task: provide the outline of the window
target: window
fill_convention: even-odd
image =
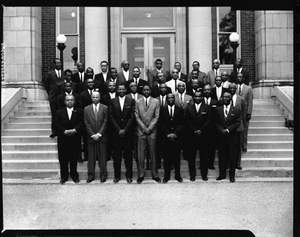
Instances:
[[[232,66],[232,65],[235,60],[234,58],[233,60],[233,50],[231,46],[230,47],[230,42],[229,37],[231,33],[236,32],[240,35],[239,45],[241,41],[240,26],[240,12],[235,10],[232,10],[231,7],[218,7],[217,10],[217,23],[218,41],[217,39],[218,45],[218,58],[220,61],[221,65],[225,65]],[[237,57],[240,57],[240,50],[241,44],[237,49]]]
[[[78,62],[79,56],[79,8],[77,7],[57,7],[57,35],[60,34],[64,34],[67,38],[66,44],[65,42],[66,47],[64,51],[64,69],[72,69],[76,68],[76,63]],[[59,51],[57,48],[57,57],[59,57]]]

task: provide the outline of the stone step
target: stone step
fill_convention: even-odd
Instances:
[[[264,115],[266,116],[262,115],[252,115],[251,118],[250,122],[259,121],[285,121],[285,119],[284,115]]]
[[[283,110],[275,109],[255,109],[255,108],[254,106],[252,113],[252,115],[266,115],[264,116],[273,115],[283,115]]]
[[[5,160],[11,160],[15,159],[26,160],[47,159],[59,160],[58,159],[58,154],[57,150],[50,150],[46,152],[44,151],[2,151],[2,159]]]
[[[253,141],[286,141],[293,141],[294,136],[292,135],[294,134],[248,134],[248,142]]]
[[[51,114],[50,110],[44,110],[42,111],[16,111],[15,113],[15,117],[19,117],[32,116],[51,116]]]
[[[3,129],[2,132],[2,136],[49,136],[51,133],[51,129]]]
[[[253,127],[285,127],[285,121],[267,121],[269,120],[263,121],[252,121],[251,119],[250,124],[250,126]]]
[[[258,158],[256,157],[263,158],[292,158],[293,156],[293,149],[248,149],[247,152],[242,152],[242,158]]]
[[[241,177],[248,177],[246,178],[255,177],[293,177],[293,167],[256,167],[246,167],[241,170],[236,170],[236,178]],[[50,169],[46,170],[42,169],[22,169],[24,170],[16,169],[12,169],[10,170],[4,170],[2,174],[3,178],[7,179],[11,178],[16,179],[55,179],[59,181],[60,178],[59,169]],[[208,179],[215,180],[219,176],[219,172],[217,168],[216,170],[208,170]],[[79,177],[82,183],[87,179],[87,170],[79,170]],[[99,169],[100,168],[96,167],[95,172],[96,175],[94,183],[99,182]],[[188,171],[181,171],[182,178],[189,178],[190,176]],[[146,169],[145,176],[146,179],[151,179],[151,171]],[[107,179],[114,179],[114,172],[112,171],[108,173]],[[158,170],[159,177],[163,178],[164,172],[162,168]],[[133,172],[133,177],[134,183],[136,183],[137,175],[136,169]],[[200,170],[196,170],[196,179],[201,179]],[[124,169],[122,169],[121,174],[121,179],[125,179]],[[227,169],[227,179],[220,182],[228,182],[229,175],[229,171]],[[171,171],[171,178],[175,177],[174,171]]]
[[[50,111],[50,106],[48,105],[21,105],[23,106],[19,106],[18,109],[20,111],[43,111],[45,110]]]
[[[51,122],[51,116],[36,116],[32,117],[26,116],[28,117],[10,117],[9,120],[10,123],[27,123],[42,122],[42,123],[45,122]]]
[[[256,104],[254,105],[259,104],[274,104],[275,102],[275,100],[273,99],[253,99],[253,104]]]
[[[253,109],[257,110],[264,109],[279,109],[279,106],[276,104],[272,103],[268,103],[264,104],[265,103],[260,103],[256,104],[253,104]]]
[[[250,121],[250,125],[248,131],[248,135],[251,134],[293,134],[293,132],[287,128],[285,127],[252,127]]]
[[[293,141],[248,141],[248,148],[249,150],[254,149],[293,149]]]
[[[27,100],[23,102],[23,105],[49,105],[49,101],[47,100],[43,100],[33,101]]]
[[[19,151],[44,151],[45,153],[48,151],[57,151],[57,144],[55,143],[36,143],[38,144],[30,143],[14,143],[16,144],[10,143],[2,143],[2,151],[10,151],[14,152]]]
[[[48,136],[2,136],[2,144],[5,143],[57,143],[57,139],[55,138],[51,138]]]
[[[51,129],[51,122],[37,122],[35,123],[5,123],[4,126],[5,129],[20,129],[24,128],[29,129]]]

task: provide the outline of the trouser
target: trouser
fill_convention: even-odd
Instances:
[[[196,167],[195,163],[197,151],[199,150],[200,158],[200,169],[202,178],[207,177],[208,169],[208,160],[207,147],[207,143],[205,143],[201,140],[197,139],[193,139],[191,146],[190,156],[188,161],[188,165],[189,169],[190,177],[195,177],[196,175]]]
[[[78,179],[77,164],[78,155],[80,152],[80,148],[78,145],[70,144],[58,144],[58,156],[60,165],[60,169],[61,179],[63,179],[68,180],[69,174],[69,163],[70,165],[70,175],[72,179]]]
[[[247,143],[248,131],[250,120],[245,120],[244,129],[242,133],[243,133],[243,135],[242,148],[245,149],[243,148],[247,149]]]
[[[96,161],[98,158],[98,163],[100,170],[100,179],[106,179],[107,177],[107,164],[106,160],[107,156],[107,143],[103,142],[96,142],[94,143],[88,143],[88,151],[89,149],[88,156],[88,165],[87,163],[88,171],[88,178],[95,179],[95,171]]]
[[[241,132],[237,132],[238,136],[238,141],[236,154],[237,156],[236,160],[237,162],[237,167],[240,166],[241,166],[241,159],[242,151],[241,153],[242,148],[243,132],[244,131],[239,131]]]
[[[172,164],[174,166],[175,174],[175,178],[179,178],[181,177],[180,172],[180,161],[181,145],[177,142],[172,142],[166,139],[163,144],[164,150],[163,148],[164,160],[163,164],[164,166],[164,178],[168,180],[170,179],[171,168]]]
[[[219,147],[219,165],[220,177],[225,178],[226,178],[226,166],[228,161],[230,167],[229,170],[229,174],[230,178],[234,178],[235,176],[236,162],[236,158],[237,144],[220,144]]]

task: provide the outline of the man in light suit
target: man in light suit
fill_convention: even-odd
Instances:
[[[155,64],[155,69],[153,69],[153,70],[149,72],[148,79],[148,84],[150,87],[151,88],[154,84],[154,82],[156,78],[157,73],[159,72],[163,72],[164,76],[165,79],[169,78],[169,72],[162,69],[163,63],[161,59],[156,59]]]
[[[178,78],[178,71],[177,69],[173,69],[172,72],[172,79],[170,81],[166,82],[167,87],[171,88],[171,92],[174,94],[178,93],[178,84],[180,81]]]
[[[99,162],[100,174],[100,182],[102,183],[106,182],[107,174],[107,163],[106,159],[107,155],[107,135],[108,131],[107,130],[108,110],[107,106],[100,103],[100,92],[93,92],[91,97],[93,104],[90,105],[84,108],[84,121],[86,129],[88,145],[88,178],[86,182],[88,183],[92,182],[95,178],[95,170],[96,160],[100,161]]]
[[[182,140],[182,132],[184,120],[184,114],[183,109],[176,105],[175,104],[175,96],[170,92],[167,96],[167,106],[161,108],[159,122],[160,127],[162,131],[163,142],[164,164],[164,177],[163,182],[166,183],[170,180],[171,167],[173,164],[175,171],[175,179],[179,182],[183,181],[181,177],[180,170],[180,156]]]
[[[217,59],[216,58],[213,62],[213,70],[209,71],[207,74],[208,78],[208,82],[211,86],[213,89],[215,86],[215,79],[217,76],[221,76],[221,72],[219,66],[220,68],[220,61]]]
[[[206,138],[209,125],[210,125],[212,117],[212,112],[211,107],[203,102],[203,92],[196,92],[193,98],[194,103],[189,105],[186,111],[187,129],[191,138],[191,150],[189,154],[188,167],[189,167],[190,179],[192,182],[195,181],[196,173],[196,169],[195,162],[197,151],[199,151],[200,155],[200,159],[201,175],[204,182],[208,180],[207,176],[208,172],[208,155],[207,148],[208,142]]]
[[[155,99],[150,96],[151,92],[150,86],[145,85],[143,89],[143,93],[144,97],[138,100],[135,105],[135,112],[136,124],[137,124],[135,133],[138,137],[138,176],[137,183],[141,183],[144,179],[145,174],[144,167],[144,163],[146,154],[147,146],[150,153],[151,164],[152,162],[151,169],[152,179],[157,182],[161,181],[158,175],[156,163],[156,144],[155,139],[156,141],[157,124],[159,119],[160,107],[159,100]]]
[[[132,73],[129,69],[129,67],[130,65],[128,60],[123,60],[121,64],[122,72],[120,72],[118,73],[118,77],[120,80],[121,81],[126,82],[130,80],[131,78],[132,80]]]
[[[235,182],[236,155],[238,140],[237,130],[240,124],[241,118],[241,114],[239,108],[231,106],[231,95],[228,91],[223,94],[223,105],[219,107],[214,110],[214,117],[213,121],[218,133],[217,139],[219,154],[219,167],[220,173],[216,180],[221,180],[226,178],[226,165],[228,161],[230,165],[229,173],[230,182]]]
[[[60,173],[61,177],[60,182],[61,184],[65,183],[68,179],[69,173],[69,169],[68,167],[70,162],[70,175],[72,179],[75,183],[79,183],[79,176],[77,170],[77,160],[80,154],[81,149],[81,134],[83,126],[83,110],[79,108],[74,108],[75,100],[74,95],[65,95],[65,101],[66,107],[56,111],[56,115],[54,121],[56,128],[58,136],[57,142],[58,146],[58,155],[60,166]]]
[[[135,103],[134,99],[125,96],[126,90],[125,85],[121,84],[118,87],[118,94],[119,96],[111,100],[110,99],[109,112],[109,116],[112,126],[111,132],[112,132],[113,147],[114,161],[114,183],[118,183],[121,178],[121,171],[122,153],[124,150],[124,157],[126,170],[125,175],[128,183],[132,183],[132,174],[133,176],[132,167],[132,146],[131,144],[133,136],[133,132],[132,123],[134,119],[134,115]]]
[[[49,72],[48,73],[45,79],[44,85],[47,93],[50,106],[52,120],[51,118],[51,128],[52,132],[50,136],[52,138],[53,138],[57,135],[55,130],[54,121],[55,115],[57,108],[56,109],[57,101],[57,83],[63,81],[64,76],[64,72],[61,69],[61,62],[59,58],[53,59],[53,63],[54,69]]]
[[[139,67],[134,67],[132,72],[133,78],[126,82],[126,87],[128,91],[129,89],[129,87],[130,83],[135,82],[137,85],[137,92],[140,94],[142,94],[143,89],[144,85],[148,85],[148,82],[141,78],[140,77],[140,72],[141,74]]]
[[[201,71],[200,70],[200,63],[198,61],[194,61],[192,65],[193,69],[192,71],[194,70],[198,72],[197,74],[198,74],[197,78],[200,82],[201,84],[201,82],[205,84],[208,84],[208,78],[206,74],[207,73],[205,73]],[[191,72],[190,74],[189,72],[187,81],[190,81],[192,78]]]
[[[231,71],[230,82],[234,82],[234,83],[238,84],[238,80],[237,77],[238,73],[242,73],[244,78],[244,83],[245,85],[249,85],[249,72],[241,66],[243,62],[241,58],[237,58],[239,59],[236,59],[235,66],[236,64],[236,70]]]
[[[247,150],[247,144],[248,130],[252,112],[253,104],[253,93],[251,87],[244,84],[244,76],[241,72],[237,74],[238,88],[236,93],[245,99],[245,106],[246,116],[243,133],[242,147],[242,151],[246,152]]]
[[[242,170],[241,163],[241,159],[242,143],[243,133],[246,116],[245,103],[245,99],[242,97],[236,94],[237,86],[235,83],[231,83],[229,86],[229,92],[231,93],[232,97],[232,105],[235,107],[239,108],[241,112],[241,120],[240,125],[237,130],[238,135],[239,139],[238,138],[237,154],[237,160],[236,158],[237,163],[236,167],[238,170]]]

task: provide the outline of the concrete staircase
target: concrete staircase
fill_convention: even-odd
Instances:
[[[32,179],[55,180],[59,179],[59,164],[57,154],[57,140],[49,137],[51,130],[51,116],[48,101],[28,101],[20,104],[15,116],[10,118],[9,123],[5,124],[2,130],[2,154],[3,180],[16,179],[28,180]],[[248,142],[248,151],[242,154],[242,170],[236,170],[236,177],[293,177],[293,132],[285,127],[283,111],[280,110],[273,99],[254,99],[254,108],[250,124]],[[78,163],[78,169],[81,179],[87,179],[87,163]],[[189,178],[188,166],[187,161],[182,159],[181,164],[181,173],[183,178]],[[213,179],[218,176],[217,153],[216,151],[215,171],[209,170],[209,176]],[[113,162],[108,160],[108,179],[113,179]],[[136,179],[136,165],[134,161],[134,179]],[[159,169],[159,175],[163,178],[163,169]],[[124,176],[124,162],[122,162],[122,171]],[[96,172],[98,176],[100,168],[96,167]],[[147,171],[147,177],[151,177],[150,171]],[[199,159],[197,159],[197,168],[199,165]],[[198,169],[197,175],[201,175]],[[172,179],[175,175],[171,174]]]

